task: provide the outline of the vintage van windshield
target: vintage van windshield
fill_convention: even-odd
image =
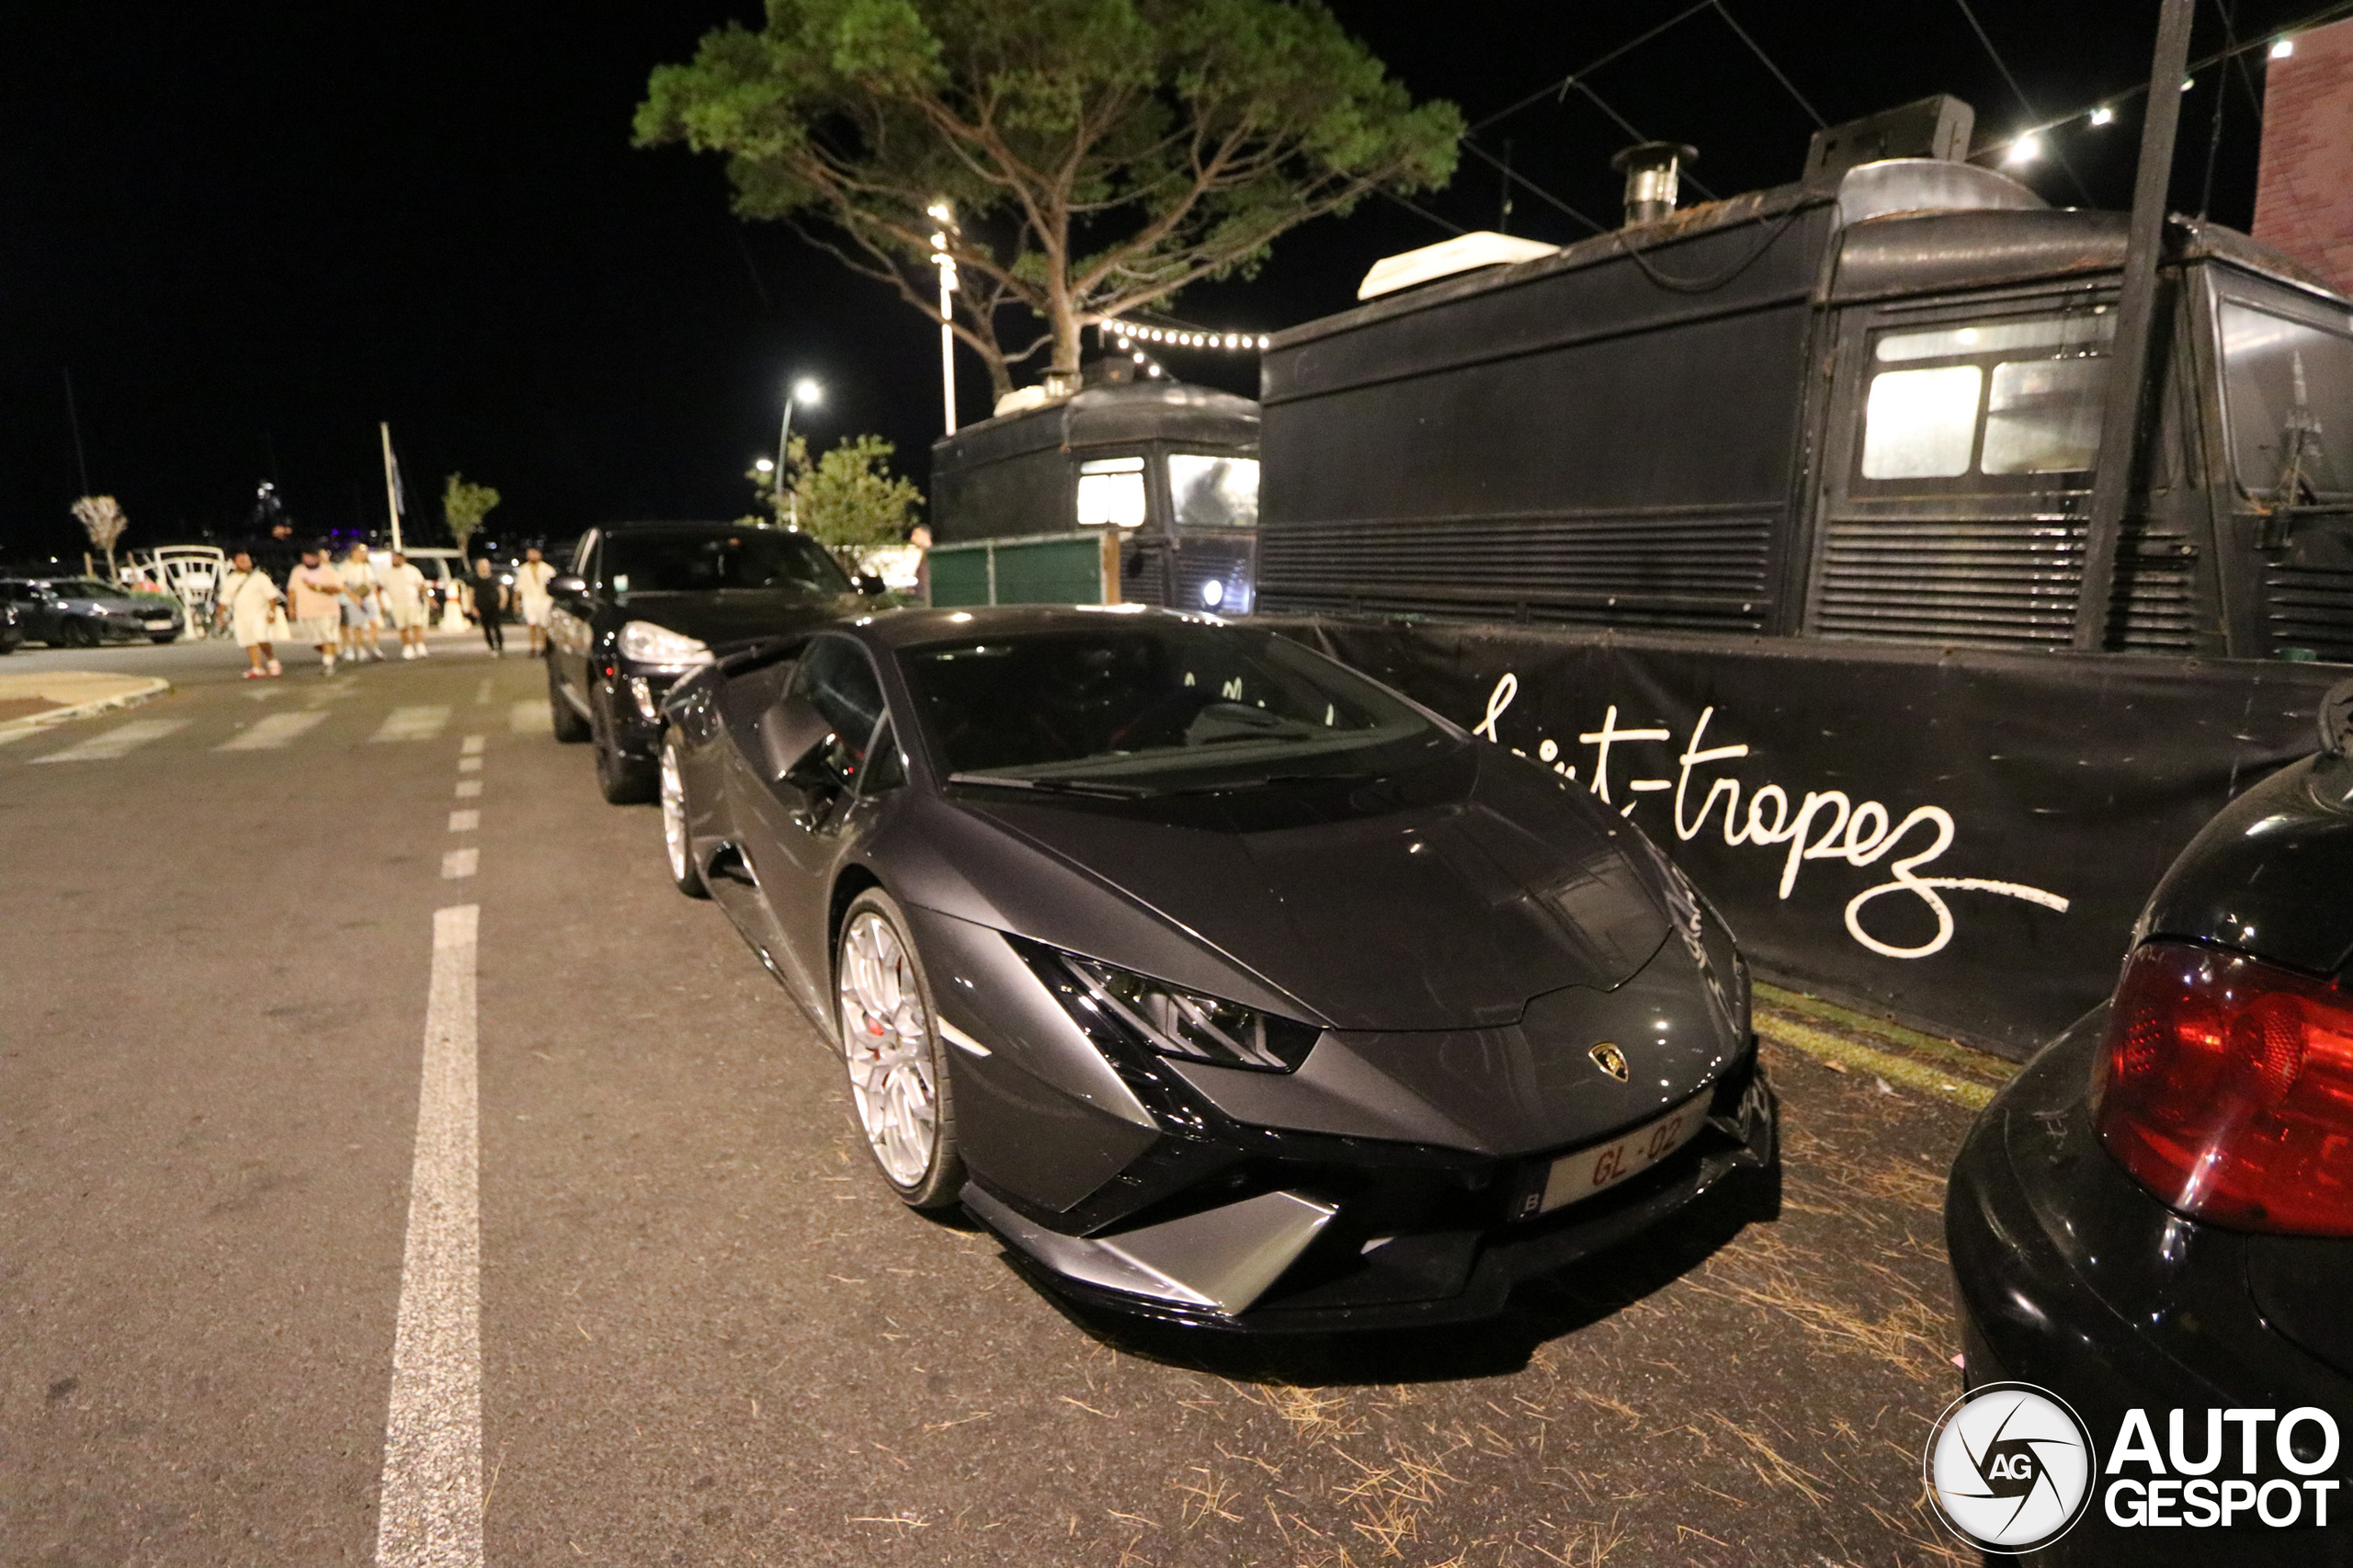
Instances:
[[[2329,331],[2226,299],[2221,305],[2224,392],[2234,475],[2249,497],[2289,503],[2353,494],[2353,341],[2345,329]]]

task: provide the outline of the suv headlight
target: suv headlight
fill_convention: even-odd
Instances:
[[[1227,1066],[1290,1073],[1304,1061],[1322,1031],[1317,1028],[1234,1003],[1191,992],[1094,960],[1062,952],[1059,959],[1084,989],[1076,1003],[1107,1014],[1146,1046],[1162,1054]]]
[[[620,655],[635,663],[673,667],[687,667],[712,662],[712,653],[706,642],[650,622],[631,619],[623,625],[619,634],[618,646]]]

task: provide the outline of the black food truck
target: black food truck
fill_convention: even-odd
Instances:
[[[1043,602],[1142,603],[1240,614],[1252,608],[1259,483],[1257,407],[1251,400],[1172,380],[1133,377],[1130,359],[1103,359],[1091,364],[1075,395],[1056,398],[1037,388],[1016,393],[998,415],[945,437],[932,448],[930,585],[935,605]]]
[[[2140,902],[2179,846],[2237,787],[2307,750],[2316,696],[2353,658],[2353,306],[2291,259],[2226,227],[2174,217],[2164,226],[2144,405],[2097,653],[2075,651],[2128,215],[2051,208],[2021,183],[1951,156],[1967,146],[1969,110],[1947,98],[1818,135],[1800,182],[1676,211],[1673,149],[1656,149],[1628,226],[1529,260],[1446,276],[1277,335],[1263,360],[1258,610],[1318,618],[1306,634],[1619,807],[1687,867],[1771,969],[1859,993],[1940,1027],[2022,1051],[2105,994]]]

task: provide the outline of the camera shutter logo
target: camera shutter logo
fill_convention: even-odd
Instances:
[[[1979,1388],[1947,1408],[1932,1432],[1923,1459],[1928,1492],[1945,1523],[1974,1546],[1993,1554],[2015,1554],[2035,1550],[2059,1539],[2081,1518],[2091,1499],[2096,1458],[2088,1429],[2069,1405],[2047,1390],[2019,1382],[1999,1382]]]

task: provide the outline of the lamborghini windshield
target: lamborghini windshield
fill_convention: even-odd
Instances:
[[[899,656],[932,757],[952,782],[1039,787],[1059,781],[1102,786],[1215,787],[1300,775],[1386,771],[1450,744],[1447,733],[1404,702],[1341,666],[1274,635],[1205,623],[1107,620],[1103,627],[981,637],[904,651]]]

